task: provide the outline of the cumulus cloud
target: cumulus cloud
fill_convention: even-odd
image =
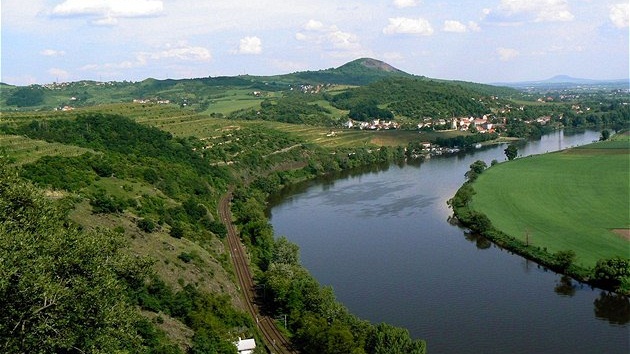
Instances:
[[[394,0],[393,2],[395,7],[399,8],[414,7],[418,5],[419,1],[415,0]]]
[[[50,49],[46,49],[40,52],[40,54],[44,56],[55,57],[63,56],[67,53],[65,51],[59,50]]]
[[[260,54],[262,51],[262,43],[261,39],[255,36],[252,37],[248,36],[241,39],[238,48],[235,52],[237,54]]]
[[[206,62],[211,60],[212,56],[209,50],[203,47],[195,46],[191,46],[184,44],[178,44],[180,45],[172,46],[168,45],[164,50],[153,52],[145,52],[139,53],[138,57],[141,61],[148,59],[157,60],[174,58],[179,60],[188,61],[193,61]]]
[[[137,52],[134,58],[132,59],[114,63],[96,64],[87,64],[79,69],[86,71],[103,70],[111,70],[130,69],[147,66],[152,61],[156,61],[174,59],[178,61],[199,62],[208,62],[212,60],[211,52],[207,48],[196,46],[191,46],[185,43],[179,43],[175,45],[166,45],[162,50]]]
[[[618,4],[612,5],[611,4],[610,9],[609,17],[612,22],[614,26],[621,29],[622,28],[629,27],[629,9],[630,5],[627,3],[622,3]]]
[[[327,49],[333,51],[358,54],[363,52],[363,50],[357,35],[352,33],[343,31],[335,25],[328,26],[319,21],[314,20],[310,20],[302,27],[304,31],[296,33],[295,38],[300,41],[307,42],[320,46],[324,49]]]
[[[443,31],[447,32],[451,32],[462,33],[467,31],[467,26],[462,23],[458,21],[452,20],[445,20],[444,23],[443,27]]]
[[[311,19],[303,26],[304,30],[311,31],[320,31],[325,30],[325,27],[323,23],[322,22]]]
[[[96,19],[90,22],[94,25],[103,26],[111,26],[117,24],[117,18],[128,18],[147,17],[159,15],[163,12],[163,1],[153,0],[67,0],[55,6],[52,11],[52,15],[58,17],[95,17]]]
[[[510,48],[498,47],[500,48],[497,48],[496,52],[499,56],[500,61],[509,61],[519,56],[520,54],[518,50]]]
[[[389,24],[383,29],[383,33],[388,35],[397,34],[410,34],[423,35],[428,36],[433,34],[434,30],[431,25],[426,19],[420,18],[415,19],[402,17],[398,17],[394,18],[388,18]]]
[[[528,15],[533,16],[535,22],[573,21],[574,17],[570,10],[567,0],[502,0],[499,9],[504,12],[509,16]]]
[[[481,31],[481,29],[479,25],[475,22],[473,21],[469,21],[468,24],[468,28],[470,31],[477,32]]]

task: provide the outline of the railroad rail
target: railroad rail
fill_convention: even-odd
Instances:
[[[235,227],[232,221],[232,217],[230,209],[230,204],[232,197],[232,192],[231,190],[221,197],[219,204],[219,215],[227,230],[228,244],[230,248],[230,253],[237,276],[240,288],[250,315],[256,320],[256,324],[263,336],[266,346],[271,353],[286,354],[293,354],[298,353],[292,347],[288,339],[280,332],[272,318],[261,314],[255,300],[255,295],[253,278],[248,263],[245,252],[239,238]]]

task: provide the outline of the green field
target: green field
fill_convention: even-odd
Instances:
[[[577,256],[576,263],[586,266],[594,266],[598,259],[616,256],[630,258],[630,242],[612,230],[630,228],[630,140],[625,136],[615,141],[595,143],[584,147],[538,156],[523,158],[494,166],[481,174],[473,186],[476,192],[471,207],[487,215],[495,227],[513,237],[548,250],[552,253],[565,250],[573,250]]]

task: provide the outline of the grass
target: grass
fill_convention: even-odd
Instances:
[[[630,152],[627,136],[619,140],[592,144],[583,148],[524,158],[497,165],[484,172],[473,185],[477,195],[473,196],[472,208],[486,214],[496,228],[516,238],[547,250],[552,253],[572,249],[577,255],[576,262],[584,266],[594,266],[598,259],[619,256],[630,259],[630,242],[611,230],[630,228]]]
[[[32,139],[23,136],[13,135],[0,135],[0,149],[5,149],[9,157],[15,160],[14,165],[21,165],[33,162],[44,156],[61,156],[68,157],[77,156],[92,150],[75,146],[58,143],[49,143],[45,141]]]

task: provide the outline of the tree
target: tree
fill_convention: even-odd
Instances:
[[[470,170],[466,172],[465,176],[468,180],[473,181],[487,168],[487,164],[483,161],[481,160],[477,160],[470,165]]]
[[[554,256],[556,260],[556,264],[563,270],[565,270],[571,266],[575,260],[576,259],[576,255],[574,251],[572,250],[567,250],[563,251],[559,251],[554,254]]]
[[[518,149],[514,144],[510,144],[504,151],[504,152],[506,156],[510,161],[516,158],[518,153]]]
[[[6,103],[8,105],[14,105],[20,107],[30,107],[39,105],[43,103],[44,99],[44,93],[42,89],[38,87],[34,86],[30,86],[17,89],[7,98]]]
[[[606,129],[605,129],[601,131],[601,136],[599,140],[601,141],[605,141],[609,139],[610,137],[610,131]]]
[[[602,259],[598,260],[593,271],[594,278],[600,284],[614,288],[618,287],[623,284],[630,285],[630,260],[617,257],[609,259]]]
[[[127,287],[142,284],[150,264],[122,252],[124,243],[121,235],[113,232],[99,231],[86,231],[70,225],[60,211],[34,187],[20,179],[13,173],[8,173],[0,160],[0,261],[0,348],[1,352],[22,353],[95,352],[140,351],[142,345],[136,324],[140,321],[139,314],[131,305],[126,292]]]
[[[412,340],[409,333],[406,329],[394,327],[387,324],[381,323],[373,328],[371,332],[368,336],[366,346],[367,352],[377,354],[383,354],[387,353],[396,354],[416,353],[418,354],[425,353],[426,349],[425,342]]]

